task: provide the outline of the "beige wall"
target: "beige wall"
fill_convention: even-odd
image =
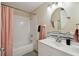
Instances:
[[[66,28],[65,26],[63,30],[62,28],[62,31],[67,32],[73,32],[75,29],[75,24],[78,23],[79,23],[79,3],[64,3],[63,6],[64,9],[65,7],[65,11],[66,10],[68,14],[71,18],[68,22]],[[46,25],[47,31],[48,32],[53,31],[52,25],[51,25],[50,21],[51,19],[52,9],[50,13],[50,11],[48,11],[48,3],[47,3],[43,5],[36,10],[35,9],[34,14],[35,12],[38,18],[37,21],[38,19],[38,23],[43,25],[44,23]]]
[[[45,4],[39,8],[35,11],[33,12],[36,13],[37,18],[38,22],[38,24],[45,25],[46,25],[47,30],[46,28],[46,30],[48,31],[52,31],[52,24],[51,26],[50,20],[51,16],[50,18],[51,13],[48,13],[47,7],[48,3]]]
[[[63,6],[67,12],[68,14],[71,18],[71,20],[70,18],[66,26],[67,27],[64,27],[63,31],[69,32],[67,31],[71,32],[75,32],[74,31],[76,27],[76,24],[79,23],[79,2],[74,2],[76,3],[64,3]]]
[[[30,17],[30,14],[19,10],[14,9],[13,11],[15,16],[16,15],[27,17]]]

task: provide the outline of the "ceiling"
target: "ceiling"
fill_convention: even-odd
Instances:
[[[37,8],[42,4],[45,2],[4,2],[3,4],[9,5],[9,6],[21,9],[22,10],[29,12],[31,12]]]

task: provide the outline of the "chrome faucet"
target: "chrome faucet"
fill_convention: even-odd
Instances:
[[[60,32],[59,31],[57,37],[56,42],[61,42],[61,38],[60,40],[61,37],[61,34],[64,34]]]
[[[61,42],[60,36],[58,34],[56,41],[57,42]]]
[[[68,37],[70,40],[74,39],[69,36],[71,36],[70,32],[65,33],[61,33],[59,32],[57,37],[56,42],[61,42],[62,40],[66,40]],[[61,38],[66,38],[64,39],[59,39]],[[65,36],[61,36],[61,34],[63,35]]]
[[[55,37],[56,38],[56,42],[61,42],[62,40],[66,40],[68,38],[71,40],[72,38],[70,36],[71,36],[70,32],[67,32],[67,33],[61,33],[61,32],[58,32],[58,33],[52,33],[52,32],[47,33],[51,35],[47,35],[47,37]],[[64,39],[61,39],[61,38],[64,38]],[[51,34],[50,33],[51,33]]]

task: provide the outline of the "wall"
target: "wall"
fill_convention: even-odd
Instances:
[[[37,21],[34,23],[34,24],[32,28],[34,27],[35,29],[33,31],[36,31],[37,30],[37,27],[35,27],[35,26],[38,26],[40,23],[41,25],[46,25],[46,30],[47,32],[51,32],[51,31],[57,31],[57,29],[52,28],[51,22],[50,21],[51,20],[51,15],[52,15],[52,13],[54,11],[54,8],[51,10],[48,9],[48,4],[49,4],[49,2],[42,5],[42,6],[41,6],[39,8],[33,11],[33,13],[36,13]],[[74,32],[75,29],[75,25],[76,23],[79,23],[79,3],[65,3],[63,4],[63,8],[65,8],[66,11],[67,11],[69,17],[70,16],[72,18],[68,22],[67,24],[66,27],[64,27],[64,29],[61,30],[62,32]],[[40,38],[38,37],[39,35],[38,35],[38,32],[35,32],[33,34],[34,35],[34,39],[32,40],[37,41]],[[35,19],[33,17],[35,17],[35,16],[32,15],[32,21],[35,21]],[[35,49],[37,50],[37,46],[35,46]],[[37,45],[36,43],[38,42],[35,43],[35,42],[34,43]],[[36,22],[38,22],[36,23]],[[34,25],[36,25],[34,26]],[[32,25],[31,25],[32,26]],[[37,34],[36,33],[37,33]]]
[[[14,9],[13,12],[14,10],[13,23],[13,47],[14,51],[18,50],[16,49],[20,49],[26,46],[31,43],[30,38],[30,15],[27,13],[17,10]],[[18,52],[20,50],[16,51]],[[28,48],[27,47],[27,49],[28,49]],[[24,50],[23,49],[23,51],[24,51]],[[27,53],[27,52],[26,51],[26,53]]]
[[[31,39],[33,42],[34,50],[37,50],[38,48],[38,44],[37,44],[39,37],[38,38],[39,34],[37,31],[38,29],[38,24],[37,15],[31,15],[30,26]]]
[[[69,17],[70,15],[71,19],[68,21],[67,25],[69,25],[63,29],[62,30],[62,31],[67,32],[73,32],[75,29],[75,24],[78,23],[79,23],[79,15],[78,17],[79,13],[79,3],[78,2],[72,3],[74,2],[67,2],[63,3],[63,9],[64,7],[67,12]],[[51,16],[53,9],[50,11],[48,9],[48,4],[50,3],[45,3],[45,4],[38,8],[38,9],[34,11],[33,10],[34,14],[35,12],[38,18],[37,21],[38,19],[38,24],[43,24],[41,25],[45,24],[47,29],[47,32],[49,32],[53,31],[53,29],[50,22],[51,18]]]
[[[13,26],[13,39],[14,43],[13,43],[15,48],[18,48],[22,46],[28,45],[30,42],[30,22],[28,17],[24,17],[16,15],[14,15]]]
[[[25,12],[14,9],[14,15],[17,15],[26,17],[30,17],[30,14]]]
[[[61,31],[71,32],[75,32],[74,31],[76,27],[76,24],[79,23],[79,2],[74,2],[76,3],[64,3],[63,6],[67,12],[68,14],[71,18],[70,20],[69,18],[69,20],[66,27]]]
[[[52,29],[52,25],[50,24],[50,21],[49,21],[50,19],[49,18],[50,18],[50,15],[47,13],[47,8],[46,7],[47,7],[48,3],[45,4],[36,10],[33,13],[35,13],[35,15],[31,15],[31,35],[33,36],[31,37],[33,39],[34,47],[35,50],[38,50],[38,39],[39,39],[39,34],[37,30],[38,29],[38,25],[42,24],[41,25],[47,24],[49,28],[47,30],[51,30]],[[51,26],[50,26],[51,25]],[[51,28],[51,29],[50,29]]]
[[[50,14],[52,13],[48,13],[47,6],[49,3],[47,3],[45,4],[39,8],[35,11],[33,12],[36,13],[38,19],[36,20],[38,20],[38,24],[45,25],[46,25],[47,31],[52,31],[52,26],[50,22]]]

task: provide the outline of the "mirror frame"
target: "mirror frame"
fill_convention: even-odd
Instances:
[[[56,7],[53,11],[51,15],[51,23],[53,28],[55,28],[55,24],[53,23],[55,23],[53,19],[52,21],[53,17],[53,16],[55,12],[56,11],[61,8],[63,10],[65,9],[62,7]],[[57,30],[58,30],[58,29],[57,28]]]

